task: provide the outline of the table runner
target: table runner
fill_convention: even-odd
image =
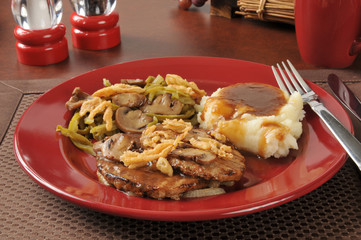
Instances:
[[[29,92],[23,95],[0,146],[0,173],[1,195],[0,239],[143,239],[260,239],[264,238],[285,239],[316,238],[321,239],[339,238],[348,239],[357,239],[361,237],[361,178],[354,164],[348,159],[346,163],[336,175],[319,188],[304,196],[286,204],[264,211],[244,216],[217,220],[193,222],[166,222],[130,219],[96,212],[70,203],[54,195],[42,188],[30,179],[27,174],[22,171],[15,158],[12,144],[14,131],[17,123],[25,110],[40,94]],[[361,83],[352,82],[348,85],[353,89],[361,89]],[[318,82],[321,87],[327,88],[325,82]]]

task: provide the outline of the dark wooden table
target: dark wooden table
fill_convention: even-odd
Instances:
[[[36,98],[53,86],[85,72],[105,66],[139,59],[174,56],[207,56],[232,58],[272,65],[287,58],[291,60],[305,78],[314,82],[329,91],[326,82],[329,73],[337,73],[361,98],[361,57],[357,58],[353,65],[345,69],[320,69],[307,64],[302,60],[298,51],[294,26],[285,24],[247,20],[240,17],[229,19],[209,15],[210,7],[209,2],[202,8],[193,7],[187,11],[179,10],[176,0],[143,0],[133,1],[119,0],[116,9],[120,16],[119,23],[121,30],[121,45],[110,49],[99,51],[89,51],[72,48],[70,16],[72,12],[69,1],[63,1],[64,11],[62,22],[68,27],[66,35],[69,45],[69,58],[60,63],[46,66],[26,66],[17,61],[13,31],[16,25],[11,13],[9,0],[0,7],[0,108],[2,112],[0,116],[0,175],[2,191],[0,205],[0,239],[70,239],[74,238],[87,239],[194,239],[275,238],[279,239],[314,238],[322,239],[335,238],[358,239],[361,235],[361,180],[352,162],[348,159],[346,164],[334,178],[308,195],[276,208],[246,216],[210,221],[182,223],[161,222],[136,220],[106,215],[78,207],[55,196],[38,186],[23,172],[17,163],[12,148],[13,133],[17,122],[24,111]],[[356,136],[361,139],[360,124],[351,116],[355,126]]]
[[[1,12],[0,19],[0,38],[1,48],[0,68],[1,78],[5,80],[43,79],[56,78],[66,79],[97,68],[113,64],[139,59],[170,56],[208,56],[234,58],[271,65],[288,57],[298,69],[313,69],[313,67],[303,62],[298,52],[295,34],[293,26],[276,23],[266,23],[258,21],[246,20],[241,18],[229,19],[209,15],[210,8],[208,3],[201,8],[192,7],[188,12],[178,9],[177,0],[146,0],[133,1],[119,0],[116,9],[120,17],[119,22],[122,44],[112,49],[100,51],[92,51],[80,50],[72,47],[70,15],[72,11],[69,1],[63,1],[64,10],[62,21],[66,26],[67,30],[66,36],[69,42],[69,58],[61,63],[40,67],[28,66],[18,63],[15,51],[15,40],[13,33],[16,24],[13,19],[10,7],[10,0],[7,0],[8,4],[3,4],[0,8]],[[361,68],[361,59],[359,58],[349,69],[356,70]]]

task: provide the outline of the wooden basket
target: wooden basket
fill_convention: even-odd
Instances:
[[[294,24],[294,0],[237,0],[237,5],[240,9],[234,13],[244,16],[246,18],[257,19],[265,21],[269,21],[282,22],[290,24]]]

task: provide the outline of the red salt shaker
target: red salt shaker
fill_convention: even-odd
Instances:
[[[12,0],[12,10],[15,20],[19,24],[14,30],[14,35],[17,40],[16,43],[16,50],[19,63],[20,62],[27,65],[47,65],[57,63],[65,60],[68,56],[68,45],[65,36],[66,29],[64,25],[60,23],[62,15],[62,4],[61,0],[25,0],[19,1],[21,0]]]
[[[73,46],[80,49],[89,50],[101,50],[111,48],[119,45],[121,41],[120,34],[120,28],[117,24],[119,19],[119,14],[113,11],[116,4],[116,0],[71,0],[75,12],[71,15],[72,31],[72,36]]]

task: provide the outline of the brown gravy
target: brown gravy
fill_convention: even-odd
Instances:
[[[215,113],[223,116],[226,121],[233,118],[235,112],[242,108],[243,113],[250,112],[255,115],[260,116],[266,116],[273,115],[277,114],[280,108],[287,103],[282,91],[279,89],[270,85],[258,83],[240,83],[226,87],[219,91],[219,96],[211,97],[207,100],[206,106],[209,102],[208,101],[213,101],[217,103],[216,112]]]

